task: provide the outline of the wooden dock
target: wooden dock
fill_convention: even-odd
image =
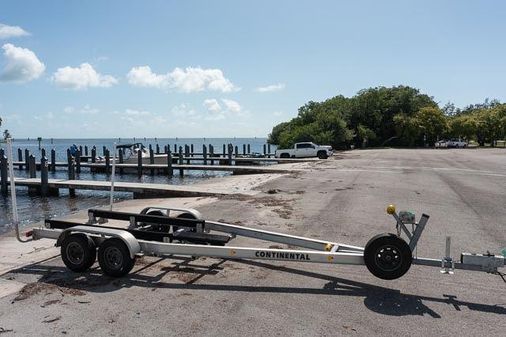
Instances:
[[[121,182],[114,182],[114,190],[118,192],[129,192],[134,194],[134,198],[163,197],[189,197],[216,196],[233,194],[232,192],[218,191],[207,189],[203,187],[188,185],[175,185],[163,184],[143,183]],[[58,190],[62,189],[77,190],[89,190],[110,191],[111,185],[110,181],[75,180],[53,179],[48,179],[48,186],[56,195]],[[36,190],[41,188],[41,180],[36,178],[15,178],[15,185],[27,187]]]
[[[173,170],[196,171],[214,171],[231,172],[234,174],[249,174],[272,173],[293,173],[299,170],[277,167],[273,167],[266,165],[249,166],[233,165],[215,165],[193,164],[172,164],[171,166]],[[80,163],[80,168],[90,168],[92,172],[104,172],[112,170],[112,164],[107,165],[106,163],[88,163]],[[139,166],[138,164],[130,163],[116,163],[115,165],[117,170],[123,169],[128,172],[138,172]],[[159,171],[168,170],[168,164],[143,164],[140,168],[144,171],[149,171],[154,170]],[[54,167],[60,167],[67,168],[69,163],[64,162],[56,162]],[[14,168],[17,168],[25,164],[22,162],[13,162]],[[40,170],[40,164],[36,164],[37,170]]]

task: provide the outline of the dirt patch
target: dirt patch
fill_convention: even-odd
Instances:
[[[64,287],[59,286],[54,284],[35,282],[36,283],[30,283],[26,285],[19,291],[17,296],[14,298],[13,302],[24,300],[29,298],[35,295],[42,293],[45,295],[58,292],[64,295],[81,296],[85,295],[85,292],[81,290]]]

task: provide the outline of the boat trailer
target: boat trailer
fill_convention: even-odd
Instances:
[[[499,275],[506,283],[505,274],[498,270],[505,266],[505,257],[500,255],[462,253],[459,261],[455,261],[450,254],[451,239],[447,236],[445,256],[441,259],[419,258],[416,253],[416,247],[429,219],[428,215],[422,214],[419,220],[415,222],[415,214],[408,211],[396,212],[395,206],[389,205],[386,210],[395,220],[395,232],[380,234],[371,238],[364,248],[335,242],[285,234],[219,222],[205,220],[198,210],[178,208],[148,207],[137,213],[112,211],[112,196],[114,189],[114,168],[111,180],[111,201],[110,210],[89,209],[87,222],[75,222],[52,219],[45,220],[44,226],[27,231],[24,239],[20,236],[12,162],[10,159],[9,164],[14,227],[17,239],[22,242],[46,238],[56,240],[56,246],[61,247],[61,256],[65,265],[74,272],[84,272],[94,264],[98,256],[98,262],[104,274],[115,277],[120,277],[130,273],[135,263],[135,259],[140,256],[172,257],[177,256],[198,257],[202,256],[225,259],[271,260],[335,264],[365,265],[372,274],[381,279],[392,280],[402,277],[410,268],[412,264],[441,268],[441,273],[452,274],[455,269],[478,271]],[[229,245],[230,241],[238,236],[241,236],[285,245],[299,249],[266,248],[260,247],[242,247]],[[9,158],[12,158],[12,147],[8,139]],[[118,227],[118,223],[123,223],[123,227]]]
[[[450,255],[450,238],[446,240],[446,255],[441,259],[420,258],[414,255],[415,249],[429,218],[427,214],[422,215],[418,222],[414,222],[414,214],[410,212],[396,212],[394,205],[389,205],[386,211],[396,219],[396,233],[385,233],[372,237],[364,248],[340,243],[284,234],[214,221],[204,220],[198,210],[190,209],[148,207],[137,213],[133,213],[94,209],[88,210],[88,222],[82,223],[50,219],[45,221],[45,226],[28,231],[26,235],[34,240],[45,238],[56,240],[56,246],[60,246],[62,259],[67,267],[76,272],[84,272],[94,264],[98,254],[98,262],[104,274],[115,277],[120,277],[130,273],[138,256],[170,257],[174,256],[207,257],[230,259],[273,260],[336,264],[365,265],[372,274],[379,278],[389,280],[396,279],[402,276],[415,264],[441,268],[442,273],[451,274],[456,269],[479,271],[500,275],[504,279],[504,274],[497,269],[504,267],[505,259],[502,255],[461,253],[460,261],[455,261]],[[301,248],[291,249],[229,246],[229,241],[238,236],[247,237]],[[126,222],[128,227],[105,226],[110,220]],[[401,235],[407,236],[407,242]]]

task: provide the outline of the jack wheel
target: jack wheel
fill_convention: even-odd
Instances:
[[[114,277],[121,277],[129,273],[132,269],[135,263],[135,258],[130,258],[130,253],[124,242],[120,239],[115,238],[111,238],[106,240],[99,246],[98,255],[99,264],[104,274]]]
[[[394,234],[385,233],[376,236],[369,240],[364,251],[364,261],[369,271],[374,275],[379,278],[387,280],[391,280],[399,278],[405,274],[409,269],[412,263],[412,252],[409,246],[405,241]]]
[[[61,256],[63,261],[67,268],[75,272],[83,272],[89,269],[93,265],[96,260],[96,247],[92,239],[83,234],[71,234],[64,239],[61,245]]]

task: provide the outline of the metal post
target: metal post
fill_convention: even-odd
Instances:
[[[1,184],[0,191],[2,195],[6,195],[8,194],[7,181],[7,171],[8,161],[6,156],[2,154],[0,158],[0,182]]]
[[[48,181],[48,161],[46,157],[42,155],[40,163],[41,171],[41,185],[40,192],[42,196],[47,196],[49,192]]]
[[[110,200],[110,209],[112,212],[113,208],[113,204],[114,190],[115,174],[116,158],[117,146],[115,142],[113,145],[113,155],[111,181]],[[121,153],[121,148],[120,151]]]

